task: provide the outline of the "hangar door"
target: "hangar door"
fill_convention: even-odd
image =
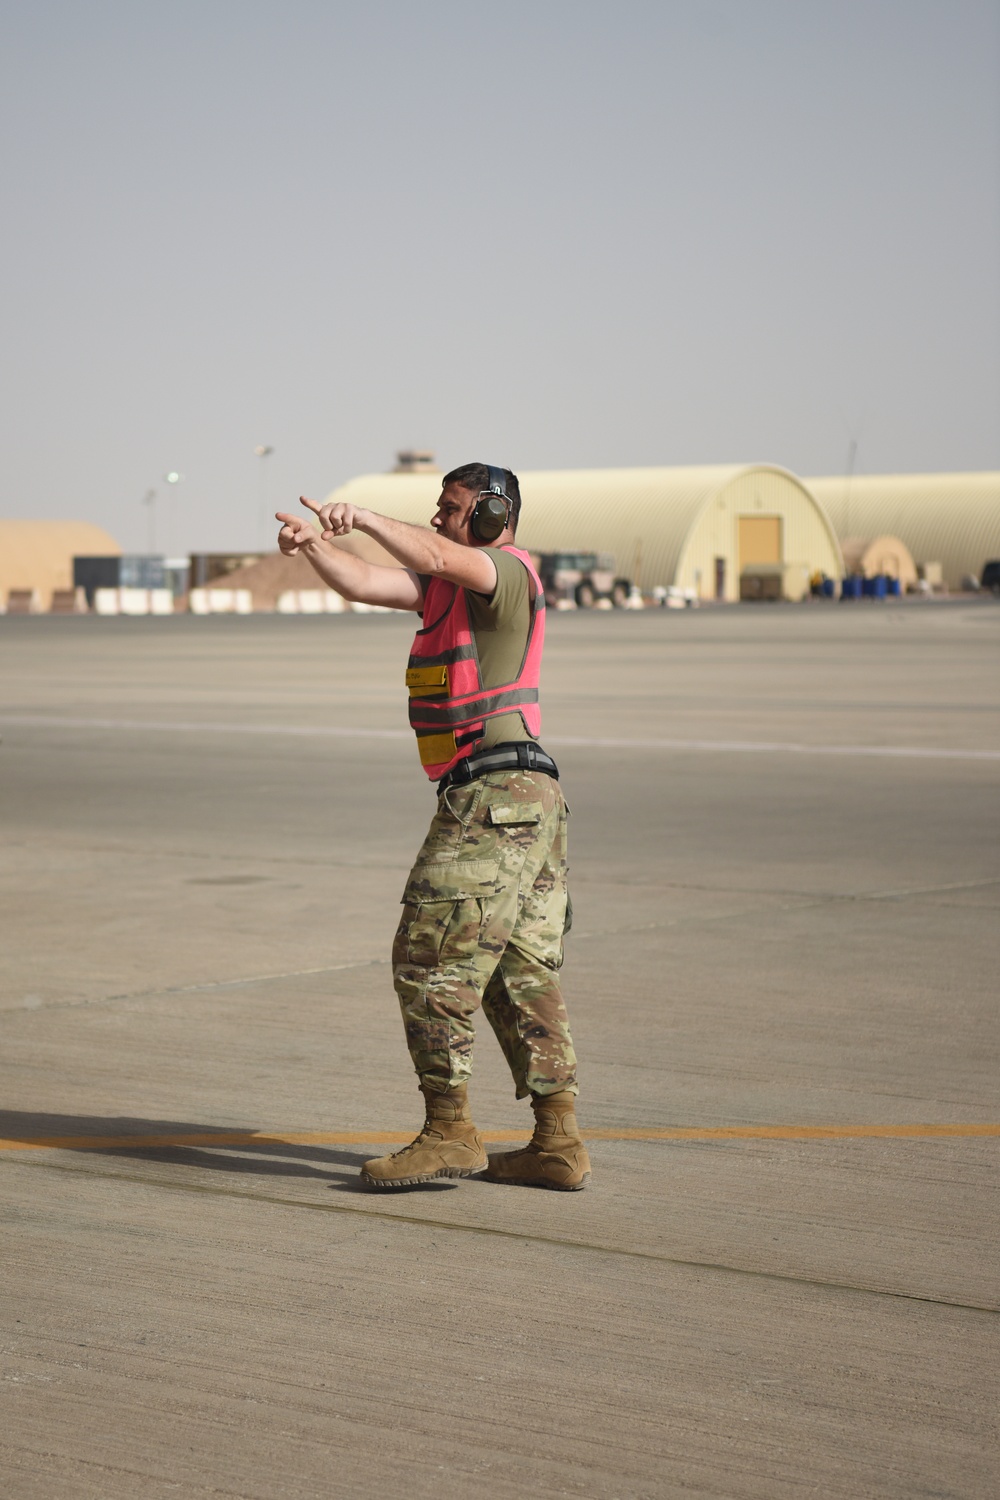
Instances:
[[[746,568],[764,564],[781,564],[782,557],[781,516],[753,516],[738,517],[739,570],[741,574]]]

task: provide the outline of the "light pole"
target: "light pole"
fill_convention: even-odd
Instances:
[[[145,492],[141,503],[147,507],[147,554],[153,554],[155,547],[155,537],[156,533],[155,522],[155,505],[157,497],[157,491],[151,487]]]
[[[268,514],[267,495],[268,489],[266,475],[266,459],[275,452],[273,446],[261,444],[254,447],[254,454],[261,460],[258,509],[260,518],[260,523],[263,528],[264,550],[267,550],[267,538],[270,531],[270,520]]]
[[[155,550],[155,528],[153,519],[156,496],[156,491],[152,490],[148,492],[147,498],[150,508],[149,549],[151,555]],[[163,477],[166,483],[172,487],[182,482],[184,478],[183,474],[174,470],[165,473]]]

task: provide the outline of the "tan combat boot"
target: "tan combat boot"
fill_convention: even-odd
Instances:
[[[559,1190],[579,1190],[585,1187],[591,1176],[589,1156],[579,1132],[575,1114],[575,1096],[568,1090],[544,1096],[531,1096],[536,1123],[531,1141],[522,1150],[490,1156],[486,1179],[493,1182],[522,1185],[532,1185]]]
[[[370,1160],[361,1169],[361,1179],[370,1186],[377,1188],[393,1188],[424,1183],[440,1178],[461,1178],[483,1171],[489,1163],[482,1140],[472,1121],[466,1085],[462,1084],[443,1092],[435,1092],[424,1085],[420,1086],[426,1102],[426,1116],[423,1128],[414,1141],[393,1155]]]

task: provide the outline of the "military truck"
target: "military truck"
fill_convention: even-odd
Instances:
[[[624,607],[632,589],[631,580],[616,576],[614,556],[585,552],[555,552],[535,555],[535,563],[543,585],[547,605],[556,608],[593,608],[606,599],[616,608]]]

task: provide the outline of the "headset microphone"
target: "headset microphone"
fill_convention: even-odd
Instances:
[[[512,502],[506,493],[504,468],[488,465],[488,487],[480,493],[470,520],[471,530],[476,539],[488,543],[496,540],[509,525]]]

